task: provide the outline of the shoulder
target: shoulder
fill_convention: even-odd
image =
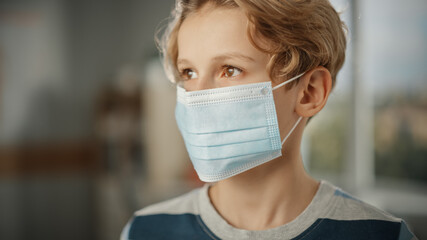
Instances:
[[[325,198],[329,198],[329,206],[319,222],[323,222],[319,225],[327,226],[335,231],[345,231],[346,235],[353,231],[351,234],[357,235],[362,234],[364,239],[392,239],[407,240],[416,239],[416,237],[412,234],[403,220],[392,215],[387,212],[365,202],[360,200],[339,188],[329,183],[324,182],[330,190],[329,192],[333,196],[324,196]]]
[[[339,188],[335,186],[331,185],[334,189],[334,193],[332,198],[333,207],[333,211],[329,213],[332,218],[344,220],[381,220],[393,222],[399,222],[402,220],[394,216],[385,211],[380,209],[357,198]]]
[[[204,239],[205,233],[200,221],[198,203],[199,192],[204,189],[197,189],[178,197],[148,206],[135,212],[133,216],[123,230],[121,236],[121,240],[134,239],[173,239],[173,237],[180,237],[183,239]]]

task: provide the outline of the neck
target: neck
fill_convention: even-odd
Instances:
[[[293,154],[289,151],[286,151],[286,157],[283,156],[245,172],[217,183],[210,188],[209,193],[212,203],[218,212],[228,223],[237,228],[249,230],[263,230],[276,227],[287,223],[296,218],[308,206],[315,194],[319,185],[317,181],[308,176],[303,167],[301,157],[299,153]]]

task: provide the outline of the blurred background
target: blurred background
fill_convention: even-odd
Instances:
[[[152,203],[176,196],[201,185],[193,170],[174,120],[175,88],[165,77],[154,41],[155,30],[163,25],[174,5],[174,0],[150,1],[126,0],[122,1],[8,0],[0,0],[0,239],[20,240],[25,239],[118,239],[121,230],[134,211]],[[311,174],[320,179],[326,179],[368,202],[405,219],[419,239],[427,239],[427,4],[424,0],[401,0],[332,0],[333,5],[342,13],[342,18],[350,28],[346,63],[337,80],[337,85],[326,107],[307,127],[303,142],[304,163]]]

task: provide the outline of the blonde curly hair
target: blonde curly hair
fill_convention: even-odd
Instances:
[[[178,49],[177,38],[180,27],[188,15],[196,12],[208,3],[212,4],[216,7],[241,8],[246,14],[250,23],[247,30],[250,41],[256,48],[268,54],[270,58],[267,69],[273,81],[280,81],[310,70],[321,65],[330,71],[332,79],[332,85],[335,85],[337,72],[341,69],[345,59],[346,39],[347,28],[328,0],[177,0],[176,6],[171,15],[171,20],[162,35],[156,38],[159,48],[162,54],[165,70],[168,77],[172,82],[176,82],[179,77],[177,66]],[[256,39],[266,40],[267,44],[260,44]]]

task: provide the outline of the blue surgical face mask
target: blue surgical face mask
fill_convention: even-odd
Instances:
[[[303,73],[272,88],[270,81],[258,83],[188,92],[179,86],[177,88],[177,103],[175,113],[176,120],[182,135],[192,163],[200,179],[206,182],[213,182],[225,179],[243,172],[281,156],[282,145],[294,130],[302,118],[300,117],[288,134],[281,140],[273,95],[273,90],[279,88],[303,75]]]

